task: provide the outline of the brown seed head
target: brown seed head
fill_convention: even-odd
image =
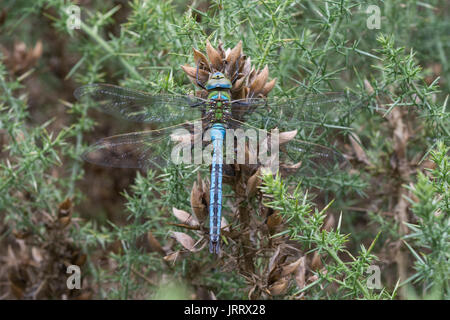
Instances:
[[[275,85],[277,79],[268,80],[269,74],[269,70],[266,65],[262,71],[257,71],[252,67],[250,57],[245,56],[243,52],[241,40],[233,49],[224,49],[221,41],[215,49],[207,39],[206,46],[206,55],[194,48],[193,55],[195,66],[183,65],[182,68],[194,84],[197,84],[196,80],[197,76],[202,85],[207,82],[211,74],[216,71],[224,73],[225,76],[233,82],[233,86],[231,90],[233,100],[249,98],[250,97],[266,97]],[[207,94],[204,92],[201,96],[205,96]]]

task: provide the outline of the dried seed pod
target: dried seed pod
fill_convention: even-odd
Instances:
[[[183,210],[173,208],[173,215],[182,223],[192,226],[198,226],[199,224],[199,222],[196,217]]]
[[[221,219],[221,229],[228,232],[230,231],[229,223],[228,222],[225,218],[225,217],[222,216]]]
[[[242,77],[238,79],[233,86],[231,90],[234,92],[240,91],[243,87],[245,83],[246,79],[245,77]]]
[[[247,195],[250,197],[254,196],[262,182],[260,170],[259,168],[248,180],[247,185]]]
[[[197,182],[195,181],[191,190],[191,198],[190,196],[191,209],[198,222],[203,223],[206,219],[208,215],[207,205],[209,204],[209,183],[202,180],[200,174],[198,174]]]
[[[269,93],[274,87],[276,83],[277,79],[275,78],[270,81],[266,83],[261,91],[261,93],[263,96],[267,96]]]
[[[294,169],[294,171],[301,167],[302,162],[300,160],[300,162],[293,164],[281,164],[280,167],[282,170],[289,171],[293,171]]]
[[[290,280],[290,278],[291,277],[288,276],[284,277],[270,285],[269,288],[268,288],[271,295],[281,295],[285,293],[287,291]]]
[[[171,234],[178,243],[179,243],[185,248],[190,251],[195,251],[195,241],[192,237],[185,233],[172,231]]]
[[[195,67],[197,65],[202,68],[202,69],[210,72],[211,71],[208,60],[204,54],[194,48],[193,47]]]
[[[168,262],[172,262],[174,263],[177,259],[180,253],[180,251],[176,251],[176,252],[171,253],[165,256],[164,257],[163,259]]]
[[[281,246],[279,245],[273,254],[269,261],[268,268],[268,272],[269,274],[272,273],[272,272],[276,266],[276,261],[277,263],[281,250]]]
[[[285,144],[286,143],[290,141],[296,137],[298,131],[297,130],[293,130],[293,131],[282,132],[278,134],[279,141],[279,145]]]
[[[220,54],[217,50],[213,48],[209,41],[210,40],[207,40],[206,47],[207,54],[213,70],[218,71],[222,71],[223,69],[222,59]]]
[[[250,84],[250,90],[253,95],[256,96],[264,87],[268,78],[269,70],[268,71],[268,66],[266,65],[263,70],[259,73],[257,75],[254,79]]]
[[[295,273],[294,277],[297,284],[298,289],[303,289],[305,285],[306,269],[306,259],[303,255],[303,257],[299,259],[301,260],[295,272]]]
[[[165,256],[166,252],[165,251],[157,239],[154,237],[152,232],[148,231],[147,234],[147,238],[150,248],[154,251],[158,252],[164,256]]]
[[[225,59],[225,50],[223,48],[223,43],[220,39],[219,42],[217,50],[219,53],[222,59]]]
[[[207,82],[211,73],[218,71],[223,72],[228,79],[235,81],[231,90],[233,100],[248,98],[250,93],[254,97],[259,96],[266,97],[276,84],[276,79],[267,82],[269,71],[267,66],[260,72],[256,72],[251,65],[251,59],[244,54],[242,48],[242,40],[232,49],[224,49],[221,41],[216,50],[207,39],[206,46],[206,55],[195,49],[193,50],[195,66],[193,67],[186,65],[181,67],[186,73],[191,81],[196,85],[197,69],[198,65],[198,75],[199,81],[203,84]],[[199,96],[205,96],[203,93]]]
[[[191,82],[197,85],[197,78],[196,80],[197,74],[197,68],[186,65],[180,67],[185,71],[185,72],[188,76]],[[198,73],[199,82],[204,83],[208,80],[209,76],[209,72],[199,68]]]
[[[269,229],[270,234],[271,233],[273,233],[276,231],[276,227],[278,227],[284,221],[279,213],[280,212],[274,212],[272,209],[272,213],[267,217],[266,223]]]
[[[349,135],[349,139],[353,150],[356,155],[357,160],[369,166],[372,165],[365,151],[362,147],[361,145],[362,145],[361,141],[359,137],[356,133],[353,133]]]
[[[58,217],[61,217],[71,215],[73,206],[72,200],[68,198],[59,204],[58,211]]]
[[[311,269],[316,271],[322,268],[322,263],[320,257],[320,255],[316,252],[314,252],[314,255],[311,264]]]
[[[58,221],[57,219],[60,228],[64,228],[70,224],[71,220],[72,211],[73,205],[72,201],[68,198],[60,204],[58,208]]]
[[[304,256],[301,257],[295,261],[281,267],[281,274],[282,276],[286,276],[292,274],[294,274],[303,261],[304,264]]]
[[[246,76],[250,75],[251,69],[252,71],[251,59],[249,56],[244,62],[242,65],[242,69],[240,69],[241,73],[245,75]]]
[[[242,41],[239,41],[238,43],[230,52],[226,57],[227,64],[230,66],[234,65],[242,54]]]
[[[14,73],[19,73],[31,68],[35,65],[42,55],[43,51],[43,45],[40,39],[33,48],[27,48],[27,45],[23,42],[15,42],[13,50],[7,50],[2,48],[2,52],[5,57],[4,61],[6,66]]]

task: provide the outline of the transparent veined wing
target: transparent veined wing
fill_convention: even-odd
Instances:
[[[136,122],[151,123],[174,124],[181,121],[193,120],[202,117],[202,106],[206,101],[194,96],[182,95],[160,94],[151,94],[108,84],[88,84],[76,89],[74,93],[75,97],[80,101],[93,102],[95,106],[104,112],[123,119]]]
[[[356,112],[363,109],[364,101],[355,95],[344,93],[346,92],[337,92],[339,93],[314,94],[302,96],[294,98],[253,98],[233,101],[232,110],[232,117],[257,127],[268,129],[277,127],[281,130],[291,130],[298,129],[302,127],[312,127],[332,128],[345,129],[346,120]]]
[[[245,164],[254,164],[257,156],[256,165],[269,168],[274,172],[278,171],[283,175],[289,177],[322,177],[335,174],[339,170],[345,170],[351,167],[349,161],[338,151],[334,148],[303,140],[298,138],[298,131],[282,132],[273,130],[267,131],[234,119],[233,124],[239,124],[239,128],[245,132],[247,153],[245,157]],[[233,159],[239,159],[238,148],[234,148],[234,152]],[[232,131],[227,131],[227,135],[231,135]],[[253,160],[250,160],[250,155],[253,155]],[[252,146],[251,141],[256,141]],[[235,136],[240,136],[236,132]],[[229,158],[230,151],[227,155]],[[229,164],[231,160],[227,160]]]
[[[159,169],[171,162],[175,164],[184,163],[195,163],[195,155],[193,152],[193,145],[197,142],[202,143],[202,137],[201,130],[195,131],[194,126],[196,122],[192,122],[157,130],[153,130],[123,134],[104,138],[91,145],[82,156],[83,159],[91,163],[110,167],[129,168],[140,168],[142,169],[155,168]]]
[[[280,170],[281,174],[306,177],[319,177],[332,176],[339,170],[345,170],[350,168],[351,166],[348,160],[338,151],[332,148],[297,139],[293,139],[285,144],[280,146]]]

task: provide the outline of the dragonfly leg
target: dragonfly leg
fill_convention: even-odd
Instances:
[[[199,63],[197,63],[196,74],[196,82],[198,86],[205,90],[206,90],[205,86],[199,81],[199,76],[198,78],[199,70]]]
[[[236,61],[236,70],[234,76],[233,74],[232,85],[234,85],[234,84],[238,78],[239,74],[239,63],[241,58],[241,54]]]

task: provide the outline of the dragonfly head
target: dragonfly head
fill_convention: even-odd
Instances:
[[[206,90],[221,89],[230,89],[232,88],[232,84],[230,80],[226,78],[224,74],[220,72],[214,72],[210,77],[205,86]]]

